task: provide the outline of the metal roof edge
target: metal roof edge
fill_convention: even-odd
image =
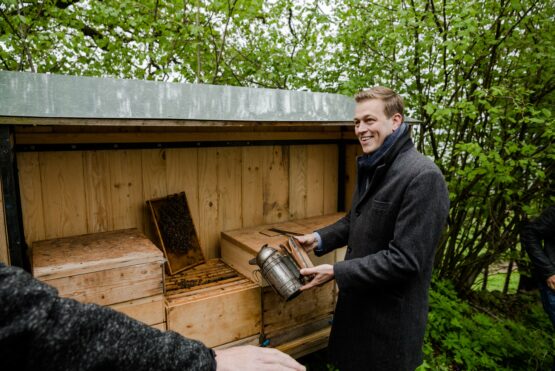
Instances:
[[[354,103],[352,98],[338,94],[215,85],[180,83],[95,77],[74,76],[25,72],[0,71],[0,116],[50,118],[160,120],[237,121],[284,122],[351,122]]]

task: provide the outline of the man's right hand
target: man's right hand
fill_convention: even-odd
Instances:
[[[549,288],[554,291],[555,291],[555,275],[551,275],[551,276],[547,278],[546,283]]]
[[[280,370],[287,371],[306,371],[305,367],[288,355],[276,349],[271,348],[257,347],[249,345],[229,348],[221,350],[216,350],[216,355],[217,371],[276,371]]]
[[[318,241],[315,235],[315,233],[310,233],[312,234],[307,234],[299,236],[294,237],[305,250],[307,252],[311,252],[317,247],[318,243]]]

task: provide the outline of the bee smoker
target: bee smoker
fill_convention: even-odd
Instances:
[[[304,282],[304,278],[300,273],[299,269],[291,256],[282,254],[277,250],[265,244],[256,256],[256,259],[252,259],[249,263],[258,265],[262,275],[278,295],[287,301],[291,300],[301,293],[300,288]]]

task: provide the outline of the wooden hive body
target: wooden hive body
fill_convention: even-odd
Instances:
[[[81,302],[109,306],[143,322],[161,328],[165,328],[165,317],[163,295],[163,269],[164,259],[161,251],[136,229],[121,230],[74,236],[33,242],[32,248],[32,262],[33,276],[58,289],[60,296],[74,299]]]

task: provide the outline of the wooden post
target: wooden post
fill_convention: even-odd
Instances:
[[[14,152],[13,147],[12,135],[10,126],[0,126],[0,167],[1,185],[4,203],[3,205],[6,224],[7,239],[10,261],[12,265],[21,267],[29,270],[30,266],[25,254],[26,250],[26,246],[24,240],[23,226],[21,214],[21,208],[19,196],[19,189]]]

